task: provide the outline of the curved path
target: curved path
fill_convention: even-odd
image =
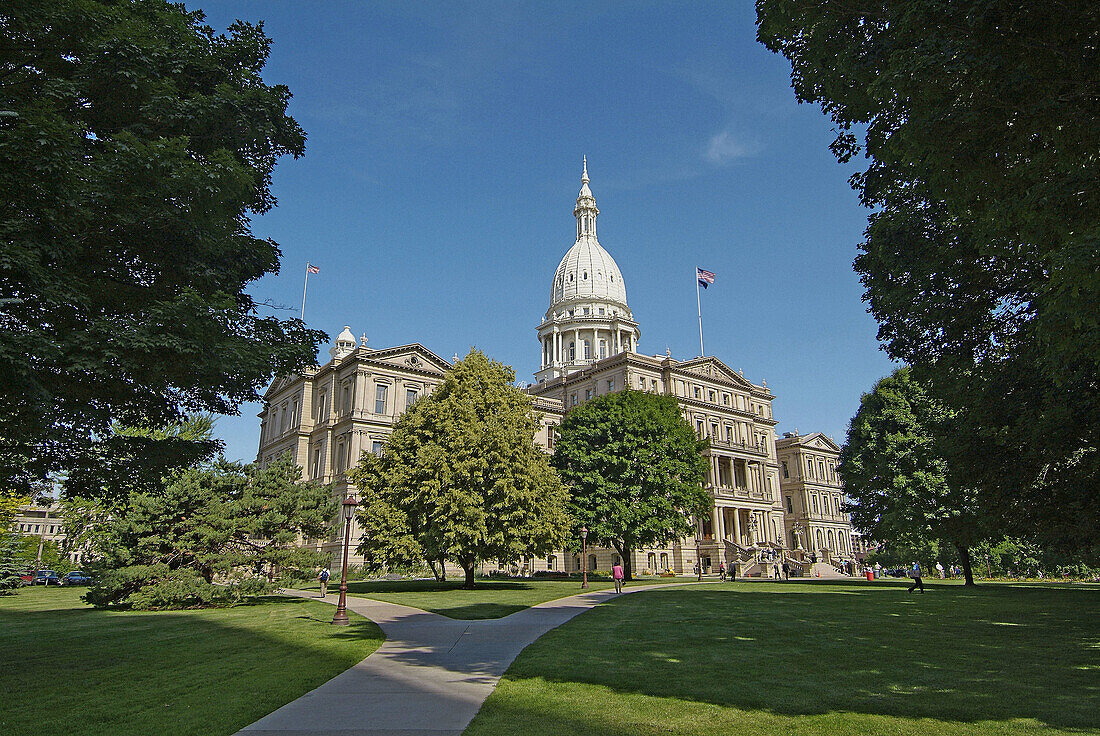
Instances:
[[[348,608],[376,622],[386,635],[386,642],[357,665],[236,733],[240,736],[459,736],[464,730],[516,656],[541,635],[616,595],[613,591],[595,591],[542,603],[499,619],[461,621],[407,606],[348,596]],[[699,583],[685,582],[626,588],[624,594]],[[294,596],[313,597],[301,591],[284,591]]]

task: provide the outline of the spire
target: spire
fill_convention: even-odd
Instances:
[[[574,211],[574,215],[577,219],[577,239],[587,236],[596,238],[596,217],[599,213],[594,197],[589,187],[590,181],[587,170],[587,158],[583,155],[582,183]]]

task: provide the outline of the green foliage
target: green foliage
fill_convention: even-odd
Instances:
[[[190,607],[234,602],[244,595],[254,595],[268,588],[265,573],[297,571],[301,577],[325,561],[326,556],[298,546],[300,538],[325,536],[336,509],[328,485],[299,481],[300,472],[288,452],[264,468],[222,461],[181,471],[170,478],[161,494],[134,494],[123,507],[96,523],[93,541],[96,580],[86,599],[97,606],[125,602],[137,607]]]
[[[948,482],[948,463],[940,449],[944,440],[950,438],[953,414],[927,392],[912,376],[910,369],[902,368],[877,382],[872,392],[862,397],[859,411],[851,422],[846,443],[841,452],[838,471],[844,482],[853,526],[891,549],[920,548],[930,540],[940,540],[954,545],[959,552],[968,581],[972,583],[967,549],[982,539],[981,517],[973,490]]]
[[[706,441],[698,439],[690,425],[681,417],[679,405],[674,397],[629,390],[600,396],[570,411],[562,422],[552,462],[570,489],[569,512],[574,521],[574,538],[579,538],[579,528],[587,526],[590,540],[602,546],[614,547],[622,556],[627,579],[631,579],[631,552],[641,547],[667,544],[692,532],[689,514],[705,514],[713,500],[703,486],[707,474]]]
[[[270,187],[273,167],[281,155],[301,156],[306,136],[286,111],[290,94],[285,86],[265,84],[262,74],[271,44],[259,26],[236,22],[221,36],[203,23],[203,15],[162,0],[126,4],[93,0],[9,0],[0,11],[0,167],[0,386],[0,486],[25,489],[51,472],[65,471],[72,492],[91,496],[134,469],[157,473],[207,457],[210,447],[200,442],[111,433],[111,425],[164,426],[196,412],[234,413],[274,377],[312,363],[323,334],[295,321],[264,315],[245,287],[279,268],[279,245],[252,234],[250,218],[276,205]]]
[[[25,535],[18,535],[14,555],[16,564],[23,570],[38,568],[52,570],[62,574],[77,568],[72,564],[67,555],[58,543],[52,540],[44,540],[38,535]],[[37,558],[41,541],[41,559]]]
[[[1081,490],[1100,488],[1100,191],[1094,184],[1100,176],[1100,126],[1096,125],[1096,90],[1100,85],[1100,16],[1091,0],[1024,4],[1011,0],[909,0],[885,4],[868,0],[758,0],[759,39],[791,60],[793,86],[799,101],[820,103],[839,132],[832,148],[842,163],[865,151],[869,167],[851,178],[865,205],[874,208],[856,264],[888,354],[912,366],[932,391],[958,413],[951,467],[978,490],[983,513],[999,526],[1052,547],[1086,550],[1100,541],[1100,494]]]
[[[11,525],[20,507],[29,504],[32,500],[28,497],[6,492],[0,491],[0,532],[6,531]]]
[[[456,363],[433,393],[419,401],[398,420],[381,457],[366,455],[348,477],[362,492],[358,517],[363,539],[358,549],[371,569],[413,567],[424,561],[456,560],[466,572],[466,585],[472,587],[475,566],[483,560],[514,560],[524,555],[541,555],[562,544],[568,529],[564,487],[533,440],[537,426],[529,397],[513,386],[514,371],[473,349],[463,360]]]
[[[20,574],[22,570],[22,566],[18,559],[18,554],[20,550],[20,536],[13,532],[0,532],[0,595],[7,594],[21,584]]]

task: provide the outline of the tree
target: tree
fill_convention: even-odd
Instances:
[[[851,179],[864,204],[874,209],[855,264],[889,355],[910,365],[931,392],[961,414],[951,463],[978,491],[982,512],[999,526],[1056,548],[1087,550],[1100,539],[1100,310],[1100,191],[1093,185],[1100,175],[1096,90],[1100,85],[1100,15],[1089,0],[1043,3],[914,0],[886,3],[863,0],[758,0],[759,39],[792,61],[792,84],[799,101],[819,103],[839,130],[832,148],[842,163],[865,151],[870,165]]]
[[[198,412],[233,414],[275,376],[312,364],[324,333],[261,312],[262,306],[245,291],[249,283],[279,270],[279,245],[251,233],[250,217],[274,207],[270,175],[279,156],[303,154],[305,134],[286,112],[290,91],[261,78],[271,44],[259,26],[236,22],[221,36],[204,24],[202,14],[162,0],[130,4],[89,0],[11,0],[0,9],[0,309],[0,488],[25,489],[54,470],[71,473],[67,486],[77,493],[99,493],[105,482],[103,458],[125,456],[129,467],[184,467],[209,452],[202,444],[112,434],[110,425],[163,426]]]
[[[552,463],[570,489],[569,510],[577,535],[582,524],[589,529],[589,538],[602,546],[614,548],[623,560],[626,579],[632,579],[632,552],[642,547],[667,544],[692,532],[689,516],[705,514],[713,501],[704,487],[708,465],[703,454],[709,443],[697,438],[691,426],[682,418],[678,403],[674,397],[627,390],[598,397],[569,412],[561,424]]]
[[[18,556],[20,548],[20,535],[14,532],[5,531],[6,527],[0,530],[0,595],[7,595],[22,584],[21,577],[22,568]]]
[[[138,608],[188,607],[229,602],[266,590],[275,569],[307,579],[327,556],[300,545],[303,538],[318,538],[328,533],[336,508],[330,487],[311,481],[299,481],[300,471],[288,452],[265,467],[220,461],[176,472],[160,494],[136,493],[107,519],[98,523],[89,541],[97,580],[85,598],[99,607],[124,601]]]
[[[871,393],[862,396],[859,410],[850,425],[847,440],[841,452],[838,472],[844,483],[853,526],[889,548],[924,548],[929,540],[942,540],[956,547],[968,586],[974,584],[969,549],[983,539],[982,519],[974,490],[951,482],[948,462],[941,449],[943,441],[952,437],[953,413],[936,400],[914,379],[909,368],[901,368],[876,383]]]
[[[512,561],[524,555],[542,555],[563,544],[569,526],[565,511],[566,491],[533,438],[538,426],[530,398],[512,385],[515,371],[474,350],[454,365],[432,394],[420,400],[397,421],[380,457],[365,455],[349,476],[364,498],[357,516],[363,533],[359,550],[370,568],[414,565],[422,560],[440,564],[446,559],[457,561],[465,572],[465,587],[473,588],[476,565],[486,560]]]

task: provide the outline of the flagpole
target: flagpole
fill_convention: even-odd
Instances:
[[[699,326],[700,348],[700,357],[704,357],[705,355],[703,344],[703,331],[701,313],[700,285],[699,278],[699,272],[697,267],[696,272],[696,279],[697,302]]]
[[[301,313],[301,319],[304,323],[304,313],[306,302],[306,296],[308,285],[309,267],[309,263],[307,260],[307,266],[305,271],[305,275],[303,291],[303,297]]]

